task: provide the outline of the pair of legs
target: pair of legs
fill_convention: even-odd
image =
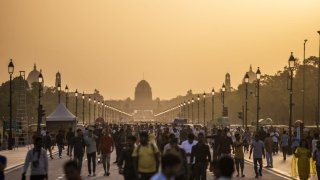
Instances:
[[[51,146],[46,146],[45,150],[46,148],[46,151],[50,151],[49,152],[51,159],[53,159]]]
[[[103,166],[105,173],[105,175],[110,175],[109,171],[110,169],[110,164],[111,154],[109,153],[105,154],[102,154],[101,157]]]
[[[91,162],[93,167],[93,175],[95,175],[96,165],[96,152],[92,152],[94,153],[87,153],[88,168],[89,175],[91,175]]]
[[[262,176],[262,169],[263,165],[262,158],[254,158],[254,168],[256,176],[257,177]],[[259,171],[258,168],[258,162],[259,164]]]
[[[266,155],[267,167],[271,167],[272,169],[273,165],[273,161],[272,152],[266,152]]]
[[[76,161],[79,172],[81,173],[83,158],[81,155],[80,157],[74,156],[74,161]]]
[[[286,160],[286,158],[288,146],[284,146],[282,147],[283,159]]]
[[[238,177],[240,173],[242,178],[243,176],[244,178],[243,170],[244,172],[244,158],[235,158],[235,163],[237,174]]]
[[[67,148],[67,154],[68,156],[72,156],[72,152],[71,143],[68,143]]]
[[[278,142],[273,142],[273,153],[276,154],[278,153]]]
[[[62,150],[64,145],[62,144],[58,145],[59,158],[60,157],[61,159],[62,154]]]
[[[195,164],[194,167],[194,176],[195,180],[206,180],[206,171],[208,163],[206,162],[199,162]]]

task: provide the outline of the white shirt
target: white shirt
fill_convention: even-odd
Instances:
[[[190,144],[188,140],[186,140],[182,142],[181,147],[183,149],[184,149],[186,153],[190,153],[191,155],[192,147],[198,143],[198,141],[194,140],[192,144]],[[190,164],[190,156],[187,156],[187,163]],[[195,163],[195,159],[192,163],[193,164]]]
[[[269,135],[272,137],[273,142],[278,142],[279,135],[278,132],[273,132]]]

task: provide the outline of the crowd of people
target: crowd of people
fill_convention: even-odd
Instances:
[[[311,156],[315,162],[315,168],[320,174],[320,147],[319,136],[316,132],[313,139],[309,133],[306,137],[298,138],[296,132],[292,140],[292,146],[289,147],[289,137],[285,130],[280,133],[277,128],[265,128],[261,127],[258,131],[252,132],[248,129],[237,128],[233,129],[226,127],[207,129],[203,127],[198,127],[171,125],[153,124],[122,125],[110,124],[110,125],[90,127],[83,129],[78,129],[74,133],[71,128],[66,134],[61,131],[56,135],[55,142],[57,144],[59,151],[58,157],[61,158],[62,149],[67,145],[67,155],[71,157],[72,161],[66,163],[64,169],[67,179],[77,180],[81,178],[80,174],[85,174],[82,170],[83,159],[86,154],[87,160],[88,176],[96,176],[96,165],[100,162],[103,166],[104,172],[104,176],[110,176],[110,167],[111,163],[116,164],[119,169],[118,173],[122,175],[125,180],[165,180],[169,179],[184,180],[203,180],[207,179],[207,170],[210,170],[216,179],[222,180],[231,179],[234,173],[236,177],[245,177],[244,171],[245,167],[244,159],[246,152],[253,160],[254,166],[255,178],[259,178],[263,176],[263,158],[266,158],[267,164],[266,168],[273,168],[273,156],[281,151],[285,162],[290,149],[292,149],[297,160],[297,168],[298,174],[301,180],[309,179],[310,173],[310,160]],[[31,179],[47,179],[48,169],[48,158],[45,151],[49,151],[51,157],[53,159],[51,150],[53,144],[47,132],[44,136],[34,138],[34,148],[28,152],[24,167],[23,176],[24,177],[30,163],[32,168],[31,175]],[[111,153],[115,151],[115,162],[111,162]]]

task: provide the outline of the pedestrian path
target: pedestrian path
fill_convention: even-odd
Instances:
[[[5,170],[5,171],[9,171],[15,168],[24,164],[24,161],[26,157],[27,151],[34,147],[30,145],[28,146],[27,146],[16,148],[12,150],[4,150],[0,151],[0,155],[7,157],[7,167]],[[57,151],[58,147],[57,149],[56,145],[52,151],[52,153],[57,153],[58,149]],[[48,154],[49,156],[49,153]]]

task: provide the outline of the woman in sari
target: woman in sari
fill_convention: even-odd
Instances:
[[[310,173],[310,164],[311,152],[308,146],[308,142],[304,139],[302,139],[300,143],[300,145],[296,150],[295,152],[295,156],[298,160],[298,172],[300,180],[308,180]]]

